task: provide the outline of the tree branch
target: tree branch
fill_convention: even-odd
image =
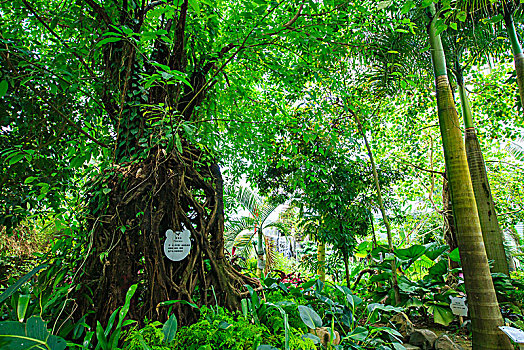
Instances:
[[[93,0],[84,0],[84,2],[86,2],[102,19],[106,24],[108,26],[109,26],[113,23],[112,22],[110,18],[103,8],[99,5]]]

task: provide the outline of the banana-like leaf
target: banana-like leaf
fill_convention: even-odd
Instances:
[[[38,349],[61,350],[66,349],[66,341],[58,336],[51,335],[47,329],[46,324],[39,316],[32,316],[24,323],[13,321],[8,321],[0,322],[0,348],[4,350],[21,350]]]

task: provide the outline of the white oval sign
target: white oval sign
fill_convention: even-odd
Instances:
[[[450,307],[454,315],[463,316],[467,316],[468,311],[468,307],[467,307],[465,298],[449,296],[451,300]]]
[[[171,230],[167,230],[165,234],[166,234],[166,239],[164,243],[164,252],[168,259],[175,261],[180,261],[187,257],[191,249],[190,232],[189,230],[178,231],[174,232]]]

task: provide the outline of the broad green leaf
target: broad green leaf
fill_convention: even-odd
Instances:
[[[449,246],[445,245],[439,245],[436,243],[432,243],[427,245],[426,246],[426,250],[425,255],[430,259],[434,261],[440,256],[448,249],[449,249]]]
[[[164,337],[163,342],[167,344],[171,343],[173,340],[176,334],[178,325],[176,316],[174,314],[170,316],[170,317],[166,322],[162,328],[162,333],[163,331]]]
[[[44,321],[38,316],[31,316],[25,324],[20,322],[8,321],[0,322],[0,346],[2,350],[22,350],[39,349],[64,350],[67,344],[65,340],[55,335],[51,335],[47,329]]]
[[[2,80],[0,83],[0,98],[5,96],[7,92],[8,88],[8,84],[7,80]]]
[[[434,318],[434,322],[437,323],[447,326],[453,321],[454,317],[454,316],[451,310],[448,306],[441,305],[435,304],[437,303],[433,303],[428,306],[428,311],[433,314]]]
[[[314,310],[307,306],[301,305],[299,305],[298,308],[300,316],[305,325],[309,327],[310,329],[314,329],[322,326],[322,321],[320,317]]]
[[[446,260],[440,260],[440,261],[429,269],[428,273],[432,276],[436,276],[441,277],[447,273],[448,269],[448,264]]]
[[[347,335],[347,339],[348,338],[354,341],[365,341],[369,334],[369,331],[365,328],[361,326],[357,326],[352,332]]]
[[[414,260],[423,255],[427,248],[421,245],[414,245],[410,247],[405,249],[396,249],[394,250],[394,254],[399,258],[403,260]]]

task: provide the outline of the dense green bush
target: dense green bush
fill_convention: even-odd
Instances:
[[[128,350],[143,350],[145,345],[153,350],[179,349],[190,350],[220,349],[243,350],[257,349],[259,345],[267,344],[280,349],[284,347],[284,332],[281,319],[277,320],[277,314],[269,316],[267,324],[273,325],[271,332],[265,324],[253,324],[239,313],[230,312],[220,307],[210,308],[204,306],[200,309],[201,315],[199,321],[193,325],[179,329],[175,338],[171,344],[163,344],[163,334],[159,322],[148,324],[144,328],[132,330],[125,339],[123,349]],[[317,349],[311,340],[301,338],[303,330],[292,328],[290,336],[291,349],[302,350]]]

